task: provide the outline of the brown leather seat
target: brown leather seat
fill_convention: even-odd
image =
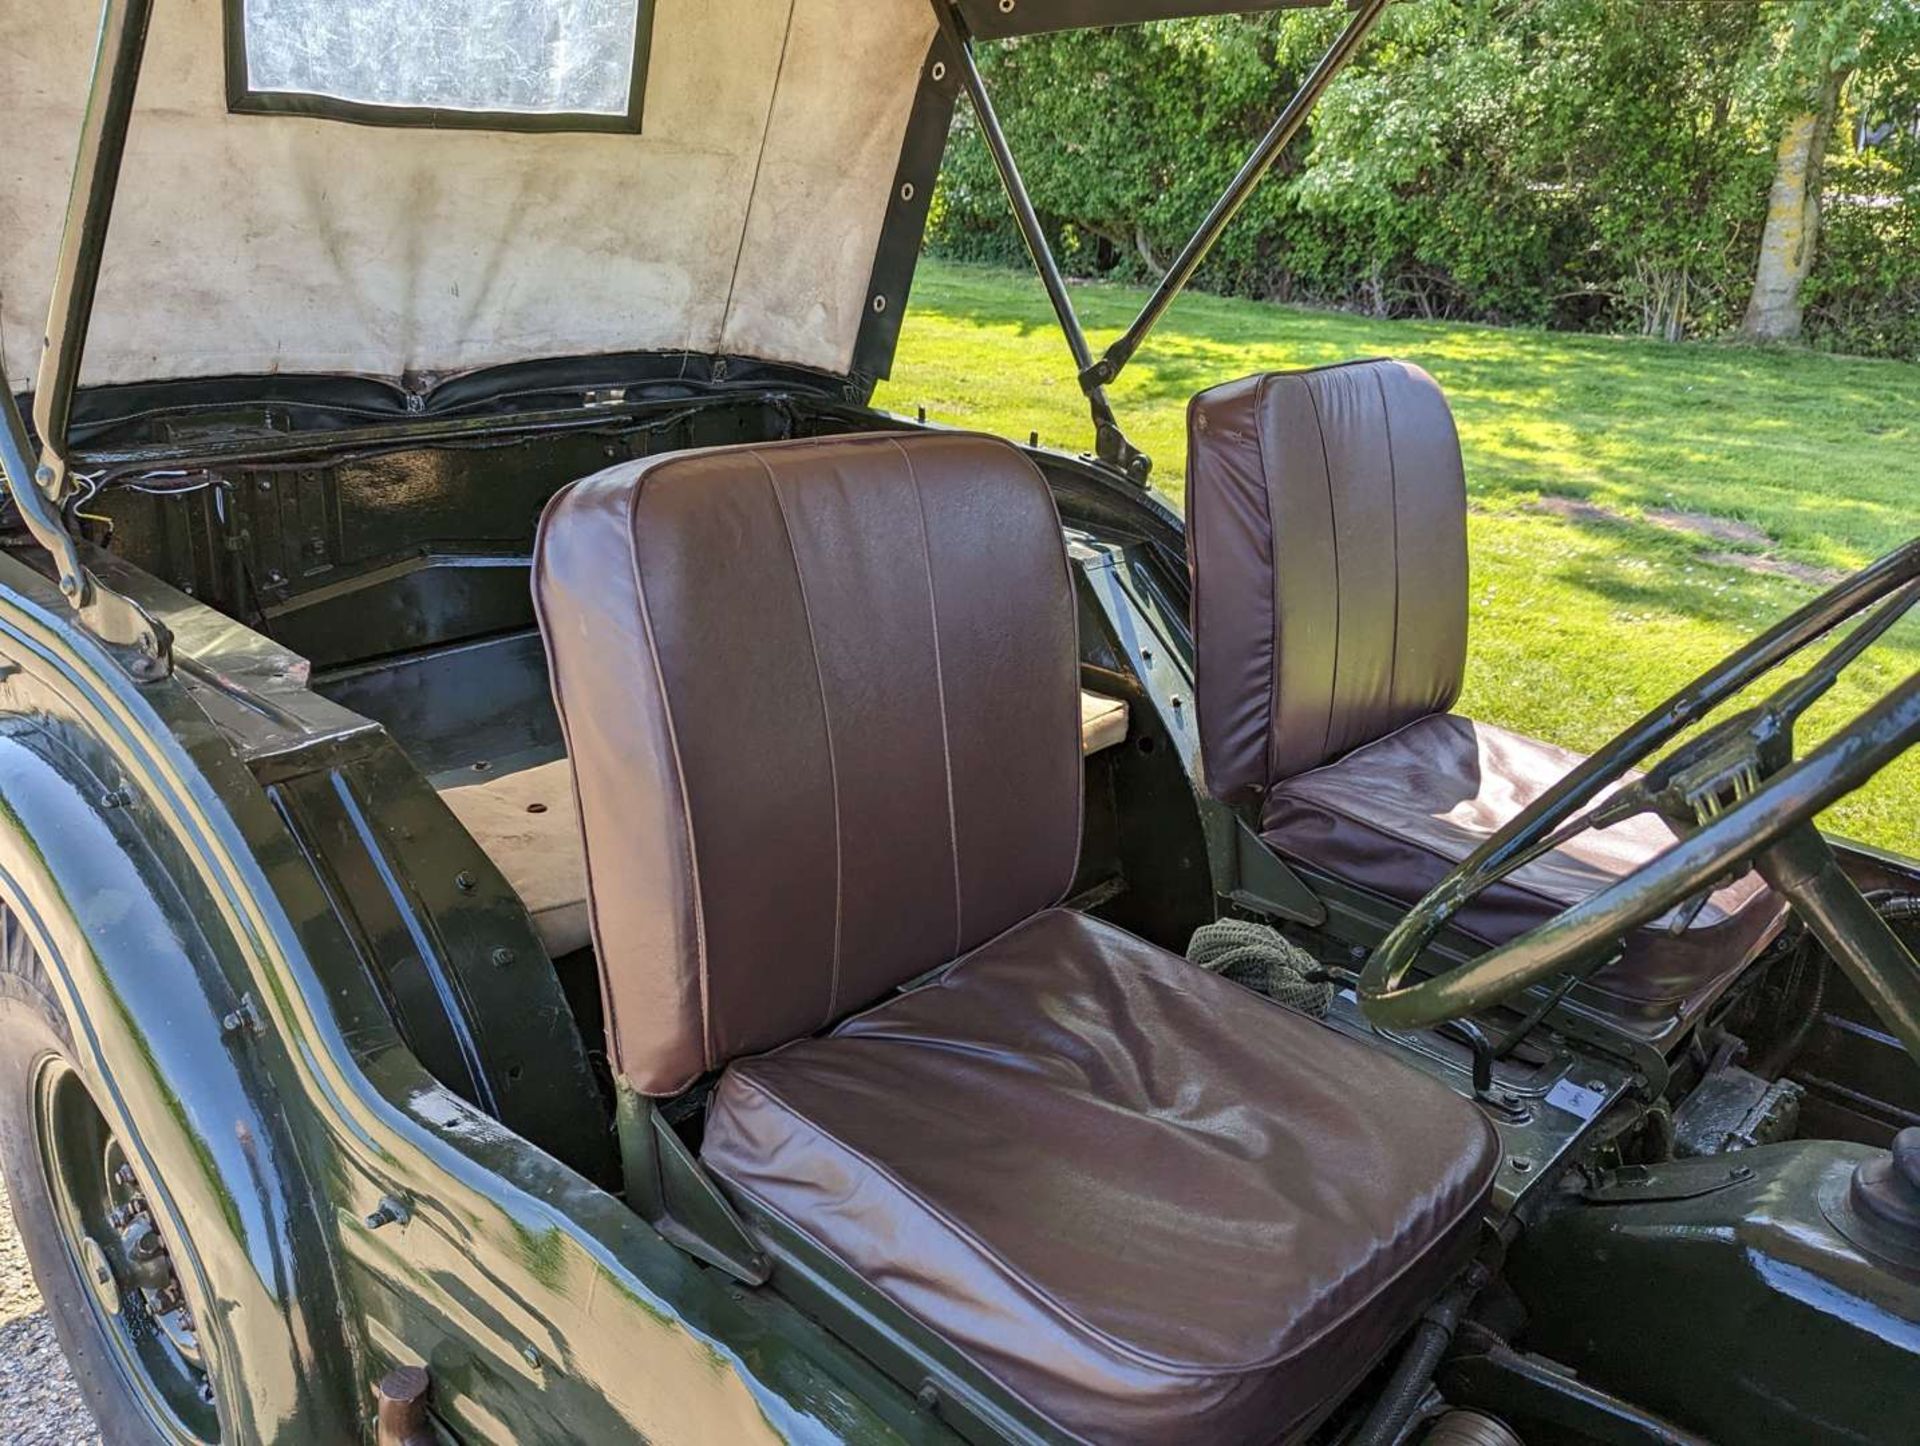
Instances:
[[[1028,461],[1005,443],[958,436],[872,436],[667,456],[599,474],[555,498],[537,544],[536,591],[579,795],[614,1065],[629,1088],[669,1096],[718,1068],[702,1156],[750,1214],[807,1238],[1065,1434],[1110,1442],[1275,1442],[1320,1415],[1414,1319],[1470,1251],[1497,1161],[1492,1130],[1474,1107],[1421,1075],[1103,923],[1053,907],[1075,873],[1081,789],[1074,598],[1049,489]],[[936,977],[848,1020],[849,1012],[936,968]]]
[[[1197,395],[1190,408],[1188,535],[1194,594],[1198,718],[1207,785],[1217,798],[1258,808],[1266,842],[1284,857],[1409,905],[1580,760],[1578,754],[1449,713],[1464,678],[1468,616],[1464,477],[1457,433],[1443,395],[1425,371],[1398,361],[1373,361],[1239,380]],[[1660,920],[1626,939],[1623,955],[1583,984],[1577,997],[1639,1034],[1665,1039],[1709,1002],[1778,931],[1784,906],[1753,874],[1720,889],[1687,929],[1675,934]],[[1488,945],[1506,942],[1634,869],[1674,842],[1664,823],[1642,817],[1569,843],[1483,895],[1457,922]]]

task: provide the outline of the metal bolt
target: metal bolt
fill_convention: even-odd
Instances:
[[[258,490],[263,493],[267,493],[273,491],[273,481],[269,478],[263,477],[258,480]]]
[[[940,1400],[939,1391],[933,1382],[926,1382],[916,1394],[916,1400],[921,1409],[928,1411],[937,1410]]]
[[[62,576],[59,583],[61,592],[70,597],[76,595],[80,590],[81,585],[78,576],[69,573]]]
[[[36,468],[34,475],[35,482],[43,488],[51,487],[56,482],[56,474],[50,466],[43,464]]]
[[[912,201],[916,193],[916,187],[910,181],[902,184],[899,194],[903,201]]]
[[[402,1202],[389,1196],[382,1198],[375,1210],[364,1217],[364,1225],[370,1230],[378,1230],[390,1224],[405,1225],[410,1218],[410,1212]]]
[[[1533,1163],[1530,1158],[1525,1156],[1516,1155],[1509,1158],[1509,1167],[1516,1173],[1522,1174],[1529,1173],[1533,1167]]]
[[[932,79],[937,82],[944,80],[947,72],[945,61],[935,61],[931,71]]]
[[[1002,14],[1010,14],[1016,9],[1016,0],[999,0],[998,8]]]
[[[873,298],[872,307],[873,311],[877,314],[884,313],[887,308],[887,298],[883,295],[877,295]]]
[[[541,1355],[533,1345],[529,1344],[522,1347],[521,1357],[529,1367],[536,1370],[541,1369],[543,1364]]]
[[[515,962],[516,956],[511,948],[502,946],[494,948],[491,954],[491,961],[496,967],[503,968],[509,967]]]
[[[472,893],[477,886],[477,881],[471,872],[463,870],[455,875],[454,883],[457,889],[464,893]]]
[[[425,1368],[418,1366],[399,1366],[383,1377],[377,1388],[377,1438],[380,1442],[405,1443],[431,1441],[434,1436],[428,1421],[426,1404],[431,1388],[431,1377]]]
[[[260,1034],[265,1032],[265,1022],[251,994],[243,994],[237,1008],[222,1017],[221,1026],[223,1034],[230,1035],[245,1032]]]

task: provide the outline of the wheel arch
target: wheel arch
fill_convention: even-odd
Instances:
[[[98,1107],[128,1150],[168,1241],[190,1243],[180,1266],[208,1342],[224,1418],[246,1439],[269,1439],[293,1424],[314,1439],[349,1439],[359,1430],[353,1391],[355,1353],[326,1222],[311,1207],[315,1166],[286,1110],[276,1046],[255,1030],[232,934],[217,927],[217,910],[197,893],[198,876],[165,866],[174,845],[125,788],[101,777],[72,730],[44,719],[0,728],[0,902],[26,937]]]

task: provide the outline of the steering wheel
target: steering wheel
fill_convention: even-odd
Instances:
[[[1623,935],[1675,909],[1684,928],[1714,888],[1753,867],[1792,906],[1914,1058],[1920,1061],[1920,965],[1846,875],[1812,820],[1920,741],[1920,672],[1911,675],[1807,755],[1795,759],[1794,724],[1854,660],[1920,599],[1920,537],[1916,537],[1778,623],[1637,721],[1552,787],[1450,872],[1398,924],[1366,964],[1356,990],[1367,1018],[1382,1028],[1423,1028],[1466,1018],[1558,975],[1587,976],[1604,964]],[[1677,843],[1636,870],[1518,938],[1430,978],[1403,983],[1430,940],[1477,894],[1588,828],[1603,829],[1644,811],[1659,813],[1676,829]],[[1641,775],[1620,781],[1662,746],[1835,629],[1873,610],[1804,673],[1759,702],[1710,726]]]

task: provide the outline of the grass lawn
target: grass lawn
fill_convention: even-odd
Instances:
[[[1184,403],[1195,390],[1245,373],[1385,354],[1414,361],[1433,373],[1450,397],[1462,434],[1470,499],[1472,645],[1463,712],[1588,750],[1769,622],[1818,593],[1821,578],[1859,566],[1920,530],[1920,366],[1771,350],[1661,343],[1438,323],[1396,322],[1193,295],[1176,304],[1113,391],[1116,408],[1135,443],[1155,459],[1154,485],[1178,504],[1184,484]],[[1077,450],[1091,442],[1069,359],[1037,281],[1023,274],[927,261],[917,278],[892,379],[881,387],[877,405],[939,421]],[[1920,748],[1825,820],[1837,832],[1904,853],[1920,854]],[[1920,616],[1913,616],[1856,666],[1810,723],[1844,719],[1920,666]],[[1086,284],[1074,296],[1097,352],[1136,314],[1143,292]]]

